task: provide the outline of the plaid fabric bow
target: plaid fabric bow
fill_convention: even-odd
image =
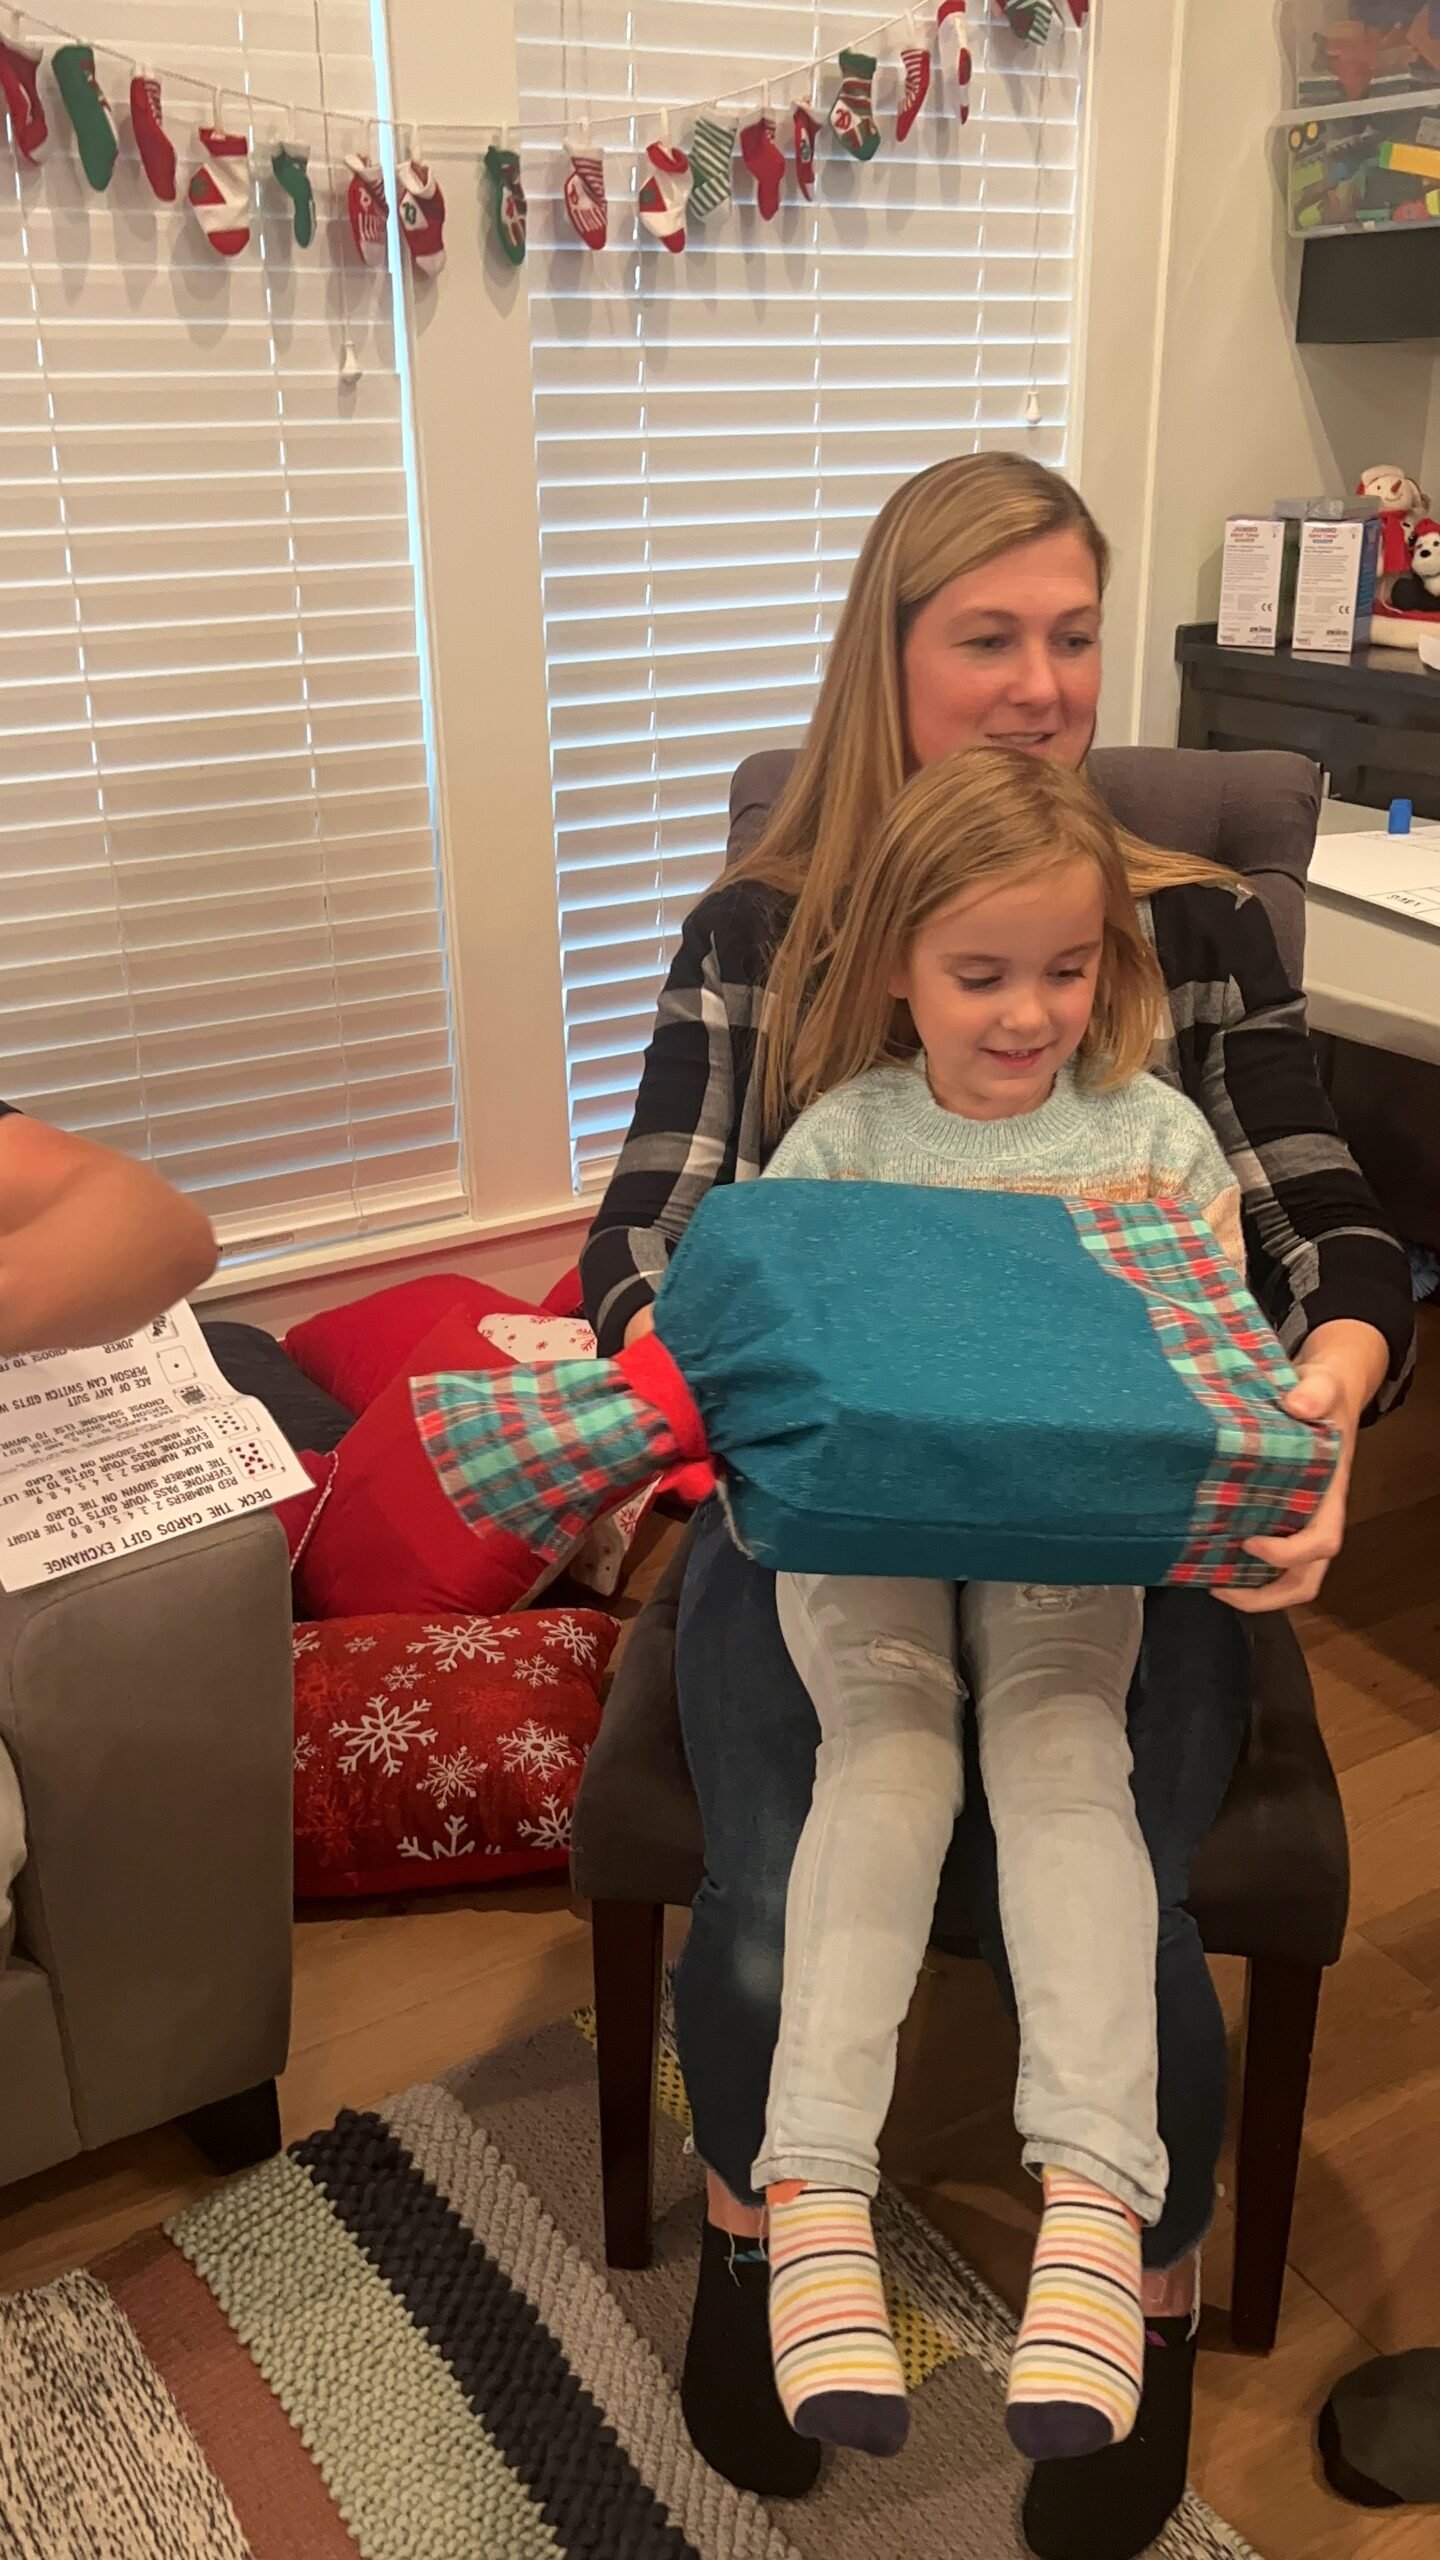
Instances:
[[[653,1334],[612,1360],[581,1360],[483,1375],[444,1374],[412,1381],[412,1403],[422,1440],[449,1500],[471,1528],[504,1527],[549,1563],[563,1562],[602,1514],[663,1469],[675,1469],[670,1488],[696,1502],[715,1488],[703,1422],[676,1363]]]

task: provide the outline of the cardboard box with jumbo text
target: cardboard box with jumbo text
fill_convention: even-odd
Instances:
[[[1301,533],[1300,522],[1253,516],[1229,518],[1226,527],[1217,638],[1220,646],[1273,651],[1290,638]]]

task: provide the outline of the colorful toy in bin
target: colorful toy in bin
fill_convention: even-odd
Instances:
[[[1440,85],[1440,10],[1429,0],[1367,0],[1288,0],[1287,13],[1292,23],[1297,104],[1304,107],[1373,98],[1400,97]]]
[[[1430,180],[1440,180],[1440,149],[1401,141],[1387,140],[1381,143],[1377,156],[1380,166],[1389,170]]]

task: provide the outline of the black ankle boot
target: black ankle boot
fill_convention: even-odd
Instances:
[[[1191,2319],[1147,2319],[1144,2378],[1140,2409],[1133,2433],[1120,2443],[1076,2459],[1043,2461],[1034,2469],[1022,2509],[1025,2539],[1036,2560],[1137,2560],[1157,2538],[1184,2495],[1188,2470],[1195,2350]]]
[[[815,2485],[821,2466],[821,2446],[796,2435],[785,2416],[774,2382],[768,2323],[769,2267],[760,2242],[731,2237],[707,2221],[704,2226],[698,2284],[681,2385],[681,2408],[692,2443],[705,2461],[735,2487],[765,2499],[802,2497]]]

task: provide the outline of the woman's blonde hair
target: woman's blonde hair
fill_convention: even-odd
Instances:
[[[1103,944],[1090,1023],[1076,1055],[1081,1071],[1097,1089],[1123,1083],[1147,1067],[1162,1018],[1164,982],[1135,908],[1122,834],[1092,786],[1067,767],[1010,750],[970,749],[926,767],[907,784],[855,865],[845,911],[826,938],[815,944],[808,929],[787,937],[771,977],[766,1017],[766,1062],[783,1103],[780,1120],[881,1062],[914,1056],[919,1044],[908,1006],[890,991],[925,923],[955,901],[1083,859],[1099,874],[1104,900]],[[808,928],[809,889],[802,885],[796,919]]]
[[[994,452],[952,459],[919,474],[894,494],[875,521],[857,562],[805,743],[760,841],[731,876],[756,879],[798,900],[769,983],[818,991],[822,954],[837,945],[860,863],[865,862],[911,769],[902,651],[915,614],[945,585],[1021,546],[1061,532],[1075,531],[1091,553],[1101,595],[1109,574],[1110,548],[1084,501],[1064,478],[1025,456]],[[1163,887],[1226,876],[1206,860],[1162,852],[1119,829],[1129,887],[1136,898]],[[789,1098],[769,1039],[761,1060],[761,1099],[767,1128],[782,1126]]]

